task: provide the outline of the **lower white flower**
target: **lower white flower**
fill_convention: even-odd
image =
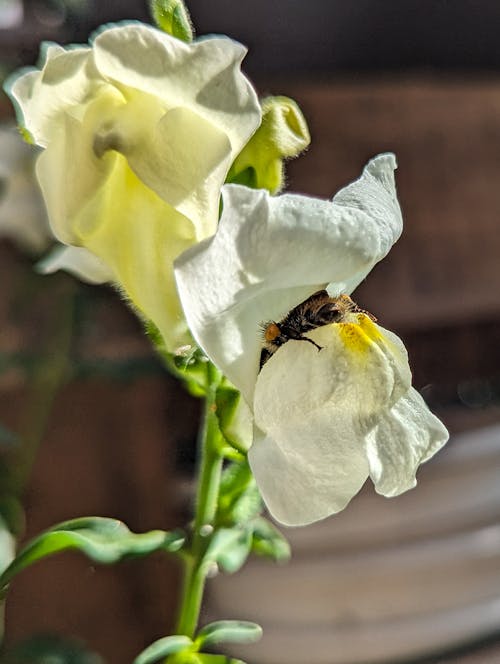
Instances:
[[[323,348],[319,351],[311,344],[293,340],[286,343],[266,362],[257,380],[253,404],[255,423],[254,443],[249,452],[249,460],[268,508],[277,520],[288,525],[303,525],[342,510],[370,476],[378,492],[386,496],[394,496],[414,487],[416,468],[446,442],[448,435],[443,425],[428,409],[421,397],[411,386],[411,377],[405,349],[398,337],[375,324],[365,314],[349,314],[344,321],[319,328],[307,335]]]
[[[366,166],[361,177],[328,202],[297,195],[270,197],[267,193],[233,185],[223,188],[224,209],[216,236],[189,249],[176,262],[177,285],[189,326],[197,342],[241,392],[254,415],[254,435],[248,458],[263,497],[273,517],[287,525],[305,525],[343,509],[370,475],[378,492],[391,497],[415,486],[415,470],[445,443],[449,434],[412,387],[406,349],[396,335],[376,325],[366,313],[346,312],[338,321],[304,333],[314,344],[291,338],[278,347],[261,368],[262,324],[273,320],[277,325],[290,310],[319,290],[327,288],[330,295],[350,294],[399,237],[403,225],[394,183],[395,158],[389,154],[376,157]]]

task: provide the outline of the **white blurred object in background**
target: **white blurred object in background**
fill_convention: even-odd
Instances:
[[[0,0],[0,29],[6,29],[15,27],[21,25],[24,17],[24,9],[22,0]]]
[[[35,151],[32,147],[25,143],[13,125],[0,126],[0,237],[11,239],[19,248],[32,254],[40,254],[54,241],[49,229],[43,201],[36,180],[34,172]]]

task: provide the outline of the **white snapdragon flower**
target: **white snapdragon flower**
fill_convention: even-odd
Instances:
[[[224,207],[217,234],[184,253],[176,262],[176,277],[187,320],[198,343],[241,392],[254,414],[254,439],[248,458],[265,502],[275,518],[287,525],[304,525],[343,509],[370,475],[378,492],[391,497],[414,486],[417,466],[434,454],[449,438],[446,430],[411,386],[411,375],[404,345],[394,334],[378,326],[364,313],[347,313],[341,321],[321,327],[305,334],[322,349],[300,340],[287,340],[259,370],[263,321],[280,321],[290,309],[325,287],[332,296],[351,293],[377,262],[385,256],[402,231],[402,220],[394,183],[395,156],[386,153],[370,161],[360,178],[327,201],[289,194],[277,197],[231,184],[223,189]]]
[[[156,324],[170,349],[182,344],[187,330],[175,286],[172,261],[189,246],[215,233],[218,219],[220,190],[231,164],[260,123],[261,111],[255,92],[239,68],[246,51],[241,45],[225,37],[210,37],[187,44],[156,29],[138,22],[104,26],[88,46],[65,48],[47,44],[42,68],[23,72],[8,83],[7,90],[20,112],[19,121],[43,150],[37,162],[37,173],[55,237],[66,246],[83,248],[94,255],[93,261],[81,251],[50,257],[45,270],[79,261],[77,269],[93,281],[113,280],[142,314]]]

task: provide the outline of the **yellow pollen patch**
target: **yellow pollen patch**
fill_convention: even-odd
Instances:
[[[358,314],[358,320],[359,326],[363,331],[372,341],[376,341],[382,339],[383,335],[381,333],[377,325],[372,321],[370,317],[365,314]]]
[[[358,353],[365,353],[373,343],[382,338],[382,336],[377,327],[367,315],[360,313],[357,317],[357,322],[339,323],[338,326],[341,340],[348,349]]]

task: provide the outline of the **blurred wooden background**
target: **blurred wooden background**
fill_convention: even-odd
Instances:
[[[408,71],[400,49],[397,71],[372,71],[366,66],[355,69],[360,47],[356,40],[348,63],[335,61],[315,76],[293,76],[293,69],[272,71],[256,58],[250,65],[261,94],[285,94],[298,100],[310,124],[313,142],[307,154],[288,165],[288,189],[326,197],[357,176],[367,159],[380,151],[395,151],[398,161],[397,183],[405,221],[404,236],[356,293],[356,300],[402,337],[408,346],[416,384],[454,433],[500,422],[500,76],[489,39],[497,3],[456,4],[472,12],[462,16],[464,48],[456,44],[454,66],[444,71]],[[8,368],[0,377],[0,421],[15,431],[26,430],[30,417],[38,418],[43,437],[24,497],[27,539],[59,520],[97,513],[122,519],[135,531],[176,526],[186,506],[185,487],[192,461],[198,406],[161,369],[136,321],[111,290],[82,287],[61,276],[42,278],[32,275],[30,261],[5,242],[0,248],[3,278],[0,287],[0,353],[24,353],[59,358],[73,366],[73,373],[62,374],[58,388],[41,372],[34,384],[21,369]],[[151,641],[168,633],[178,590],[178,568],[161,557],[123,563],[111,568],[96,568],[77,555],[69,554],[45,561],[22,574],[12,586],[6,609],[7,644],[43,630],[76,635],[112,663],[125,663]],[[63,23],[56,28],[35,22],[32,12],[22,34],[0,32],[0,53],[9,64],[32,59],[39,36],[57,38],[71,34]],[[500,660],[500,646],[494,640],[469,652],[432,657],[430,661],[484,664]],[[61,306],[73,318],[66,360],[49,343],[61,321]],[[391,58],[389,35],[381,34],[380,19],[373,18],[382,50],[366,38],[365,62],[377,51],[379,70]],[[261,32],[221,12],[218,30],[234,34],[237,26],[246,25],[248,41],[263,45]],[[323,30],[334,25],[339,40],[347,13],[332,2]],[[55,390],[54,403],[46,422],[33,404],[50,388]],[[361,2],[355,13],[365,32],[370,30],[369,9]],[[193,2],[193,16],[208,25],[207,3]],[[292,18],[284,12],[272,44],[280,43]],[[325,54],[342,52],[323,35],[318,38],[318,49]],[[314,26],[320,25],[326,5],[318,3]],[[466,60],[481,70],[460,76]],[[123,18],[125,9],[110,4],[110,11]],[[92,27],[82,19],[73,35]],[[7,104],[1,104],[1,119],[11,116]],[[477,31],[472,32],[481,6],[484,11]],[[139,4],[126,10],[141,18]],[[483,54],[486,64],[474,60],[473,53]],[[404,47],[404,32],[394,44]],[[457,11],[450,22],[457,32]],[[312,61],[318,55],[309,40]],[[302,47],[303,63],[308,61],[306,46]],[[414,14],[408,10],[406,31]],[[447,58],[446,38],[441,45]]]

